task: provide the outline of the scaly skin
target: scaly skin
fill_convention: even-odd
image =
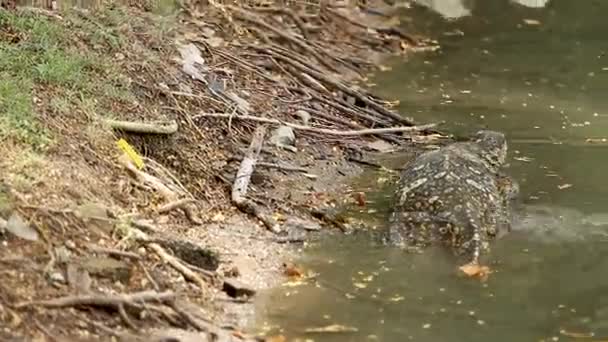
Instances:
[[[473,141],[456,143],[424,154],[415,159],[402,173],[396,192],[396,202],[390,221],[387,237],[387,243],[410,248],[422,248],[436,242],[450,246],[457,255],[463,256],[471,262],[477,263],[481,253],[489,250],[489,242],[501,232],[510,231],[510,201],[518,195],[518,185],[500,172],[500,168],[505,162],[507,151],[506,139],[502,133],[490,131],[479,131]]]

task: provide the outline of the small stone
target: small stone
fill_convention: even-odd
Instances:
[[[295,114],[299,117],[303,124],[303,125],[308,126],[311,116],[307,111],[303,110],[297,110]]]
[[[63,264],[69,261],[71,256],[71,252],[64,246],[59,246],[54,249],[55,259],[56,257],[57,263]]]
[[[251,297],[256,294],[256,290],[239,281],[235,279],[225,279],[223,285],[223,291],[229,296],[233,298],[246,297]]]
[[[295,134],[292,128],[287,126],[281,126],[274,130],[272,135],[270,139],[270,142],[278,146],[293,146],[295,143]]]
[[[35,229],[31,228],[24,218],[19,214],[17,212],[13,212],[7,221],[0,222],[0,226],[3,226],[4,229],[16,236],[23,239],[31,241],[38,241],[38,233]]]
[[[90,257],[83,261],[81,265],[82,269],[92,275],[99,277],[111,279],[113,281],[121,281],[119,282],[127,283],[131,276],[131,268],[129,264],[109,257]]]
[[[66,240],[64,243],[65,247],[69,248],[70,249],[76,249],[76,245],[74,241],[72,240]]]
[[[62,284],[66,282],[66,280],[62,273],[60,272],[54,272],[49,275],[49,279],[53,282],[58,283],[62,283]]]

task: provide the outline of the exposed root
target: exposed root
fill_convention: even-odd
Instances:
[[[159,245],[155,243],[151,243],[146,245],[153,250],[163,261],[167,263],[183,275],[187,279],[191,281],[197,285],[205,295],[207,286],[204,280],[199,276],[183,264],[180,260],[169,254]]]

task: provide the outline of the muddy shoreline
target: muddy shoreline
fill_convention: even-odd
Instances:
[[[382,56],[397,53],[406,54],[425,45],[417,38],[396,28],[396,11],[377,2],[367,12],[345,1],[344,7],[310,8],[273,7],[254,10],[232,4],[188,6],[175,16],[161,19],[144,6],[102,10],[78,10],[73,14],[41,9],[11,9],[1,14],[0,36],[2,43],[18,49],[35,39],[36,27],[20,20],[24,17],[40,20],[59,32],[69,27],[74,37],[57,36],[57,45],[69,52],[70,44],[106,60],[104,66],[116,73],[82,68],[94,80],[119,84],[118,90],[129,94],[92,95],[97,107],[92,110],[69,101],[65,114],[53,100],[69,94],[49,81],[34,84],[35,116],[54,139],[41,153],[18,137],[3,137],[8,143],[2,149],[0,207],[2,249],[0,253],[4,283],[0,288],[0,337],[51,340],[140,340],[188,333],[207,338],[214,334],[221,340],[250,340],[260,332],[244,330],[251,327],[255,316],[253,301],[233,297],[237,294],[269,290],[287,279],[303,243],[317,235],[351,228],[347,219],[339,217],[339,208],[361,200],[349,190],[349,181],[370,166],[382,149],[417,150],[416,137],[434,132],[434,127],[416,128],[411,121],[392,110],[389,104],[366,91],[366,74],[375,70]],[[169,301],[151,301],[154,311],[126,299],[122,304],[99,304],[112,295],[140,294],[144,291],[167,292]],[[247,185],[246,206],[235,205],[233,185],[245,158],[254,159],[254,171]],[[173,122],[179,127],[176,132],[143,135],[141,122]],[[261,150],[252,155],[252,136],[261,127],[256,118],[270,119]],[[66,300],[67,296],[81,301],[88,295],[96,298],[76,305],[64,305],[58,310],[44,300]],[[34,229],[38,238],[28,241],[14,231]],[[121,137],[134,151],[134,155],[115,147]],[[115,114],[111,121],[97,113],[105,111]],[[276,130],[280,126],[289,128],[285,137]],[[14,226],[17,218],[27,224]],[[233,113],[223,118],[217,113]]]

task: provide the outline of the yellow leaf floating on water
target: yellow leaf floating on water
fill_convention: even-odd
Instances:
[[[573,186],[572,184],[561,184],[563,185],[558,185],[558,189],[561,190],[563,190],[569,188]]]
[[[353,285],[358,288],[361,289],[366,288],[367,286],[367,284],[363,283],[354,283]]]
[[[138,169],[142,169],[144,167],[144,163],[142,159],[132,146],[125,140],[121,138],[121,139],[117,141],[117,144],[118,148],[122,150],[129,158],[135,165]]]
[[[332,324],[334,325],[323,326],[325,327],[309,328],[305,329],[306,332],[311,333],[325,333],[329,332],[333,333],[348,332],[357,332],[358,330],[357,328],[336,324]]]

